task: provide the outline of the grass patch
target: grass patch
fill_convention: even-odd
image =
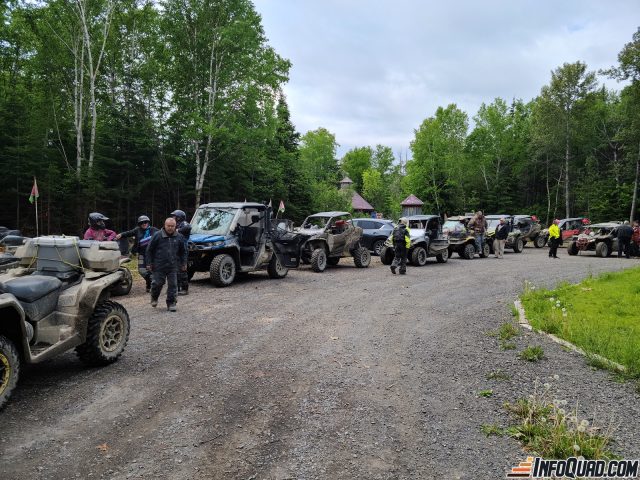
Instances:
[[[546,458],[565,458],[582,456],[586,459],[611,459],[617,457],[608,449],[611,439],[610,432],[602,433],[602,429],[593,426],[585,419],[578,419],[577,411],[568,413],[565,409],[566,400],[553,399],[551,393],[551,387],[548,383],[541,387],[536,380],[535,392],[526,399],[520,399],[513,404],[505,404],[505,408],[517,419],[517,424],[506,430],[512,436],[518,439],[524,445],[525,449]]]
[[[516,344],[512,342],[501,342],[500,346],[502,350],[513,350],[516,348]]]
[[[134,255],[131,255],[131,260],[128,262],[123,264],[124,267],[128,269],[131,273],[134,280],[140,279],[143,277],[139,274],[138,269],[138,259],[136,254],[132,254]]]
[[[487,436],[488,437],[493,435],[494,436],[501,436],[505,433],[503,428],[495,424],[483,424],[480,428],[481,432]]]
[[[500,328],[498,332],[498,336],[501,341],[507,341],[519,335],[518,328],[512,323],[504,323]]]
[[[482,390],[478,392],[478,396],[485,397],[491,397],[493,394],[493,390],[491,389],[485,389],[487,390]]]
[[[544,358],[544,352],[541,346],[529,346],[524,349],[519,355],[520,358],[527,361],[534,362],[538,361]]]
[[[486,375],[486,379],[488,380],[507,381],[511,379],[510,375],[499,369],[491,372]]]
[[[640,268],[633,268],[618,272],[606,273],[597,277],[591,277],[576,285],[560,284],[555,290],[533,289],[525,289],[521,299],[529,321],[535,329],[551,333],[576,345],[586,352],[600,355],[626,367],[628,375],[635,378],[640,378],[640,317],[636,308],[640,301]],[[594,367],[611,369],[603,364]]]

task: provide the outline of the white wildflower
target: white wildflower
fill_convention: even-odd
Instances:
[[[577,431],[581,433],[584,433],[586,431],[586,427],[583,425],[581,424],[577,426]]]
[[[574,451],[578,452],[579,451],[581,450],[580,446],[576,444],[574,444],[573,447]]]
[[[565,415],[566,413],[566,411],[564,409],[560,408],[559,410],[558,408],[558,413],[561,415]]]
[[[555,300],[555,298],[554,297],[550,297],[549,300],[550,302],[554,302]]]
[[[585,427],[589,426],[589,421],[585,419],[581,421],[580,424],[581,425]]]
[[[548,383],[546,383],[543,385],[545,389],[548,389],[552,386]]]
[[[560,378],[558,374],[554,374],[553,377],[554,380],[559,380],[559,378]]]

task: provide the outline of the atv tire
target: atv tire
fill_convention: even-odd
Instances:
[[[122,353],[128,341],[130,330],[130,321],[129,316],[125,308],[117,302],[106,301],[97,305],[87,324],[87,333],[85,343],[76,347],[76,353],[83,363],[93,366],[102,366],[115,362]]]
[[[234,260],[229,254],[222,254],[214,256],[210,266],[210,281],[217,287],[226,287],[232,284],[235,279],[236,273],[236,265]]]
[[[380,253],[380,259],[382,264],[385,265],[390,265],[393,261],[395,254],[393,248],[392,248],[388,246],[384,246]]]
[[[520,237],[518,237],[515,241],[513,248],[513,251],[516,253],[522,253],[522,252],[524,249],[524,242],[522,238]]]
[[[577,242],[571,241],[567,249],[567,253],[570,255],[574,256],[578,254],[579,250],[576,243]]]
[[[19,354],[13,342],[0,334],[0,410],[6,404],[17,384],[20,372],[20,359]]]
[[[426,265],[427,261],[427,252],[424,247],[418,246],[413,251],[411,255],[411,259],[412,265],[420,267]]]
[[[275,253],[274,253],[268,265],[267,270],[268,274],[271,279],[280,279],[286,277],[288,273],[288,268],[283,266]]]
[[[371,257],[368,249],[364,247],[358,247],[353,253],[354,264],[358,268],[366,268],[370,265]]]
[[[538,235],[533,241],[535,248],[543,248],[547,242],[547,238],[546,237],[542,235]]]
[[[596,256],[600,257],[605,258],[609,255],[609,247],[607,243],[605,242],[601,242],[596,245],[595,252],[596,252]]]
[[[474,258],[475,254],[475,245],[472,243],[467,243],[464,247],[460,255],[462,257],[469,260]]]
[[[322,272],[326,269],[327,265],[327,256],[324,248],[317,248],[313,250],[310,263],[312,268],[314,272],[318,272],[318,273]]]
[[[125,267],[118,269],[124,273],[123,279],[115,286],[111,290],[111,296],[125,296],[131,291],[133,283],[133,278],[131,272],[128,268]]]
[[[447,248],[442,251],[442,253],[436,255],[436,259],[438,263],[445,263],[448,261],[449,257],[449,249]]]

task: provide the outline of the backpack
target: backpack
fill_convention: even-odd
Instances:
[[[393,244],[396,245],[404,245],[405,240],[406,228],[397,227],[396,228],[393,232]]]

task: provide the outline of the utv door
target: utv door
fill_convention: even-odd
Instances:
[[[296,268],[299,266],[301,251],[301,247],[307,238],[305,236],[291,233],[286,234],[273,239],[273,246],[276,254],[280,262],[284,267],[291,268]]]

